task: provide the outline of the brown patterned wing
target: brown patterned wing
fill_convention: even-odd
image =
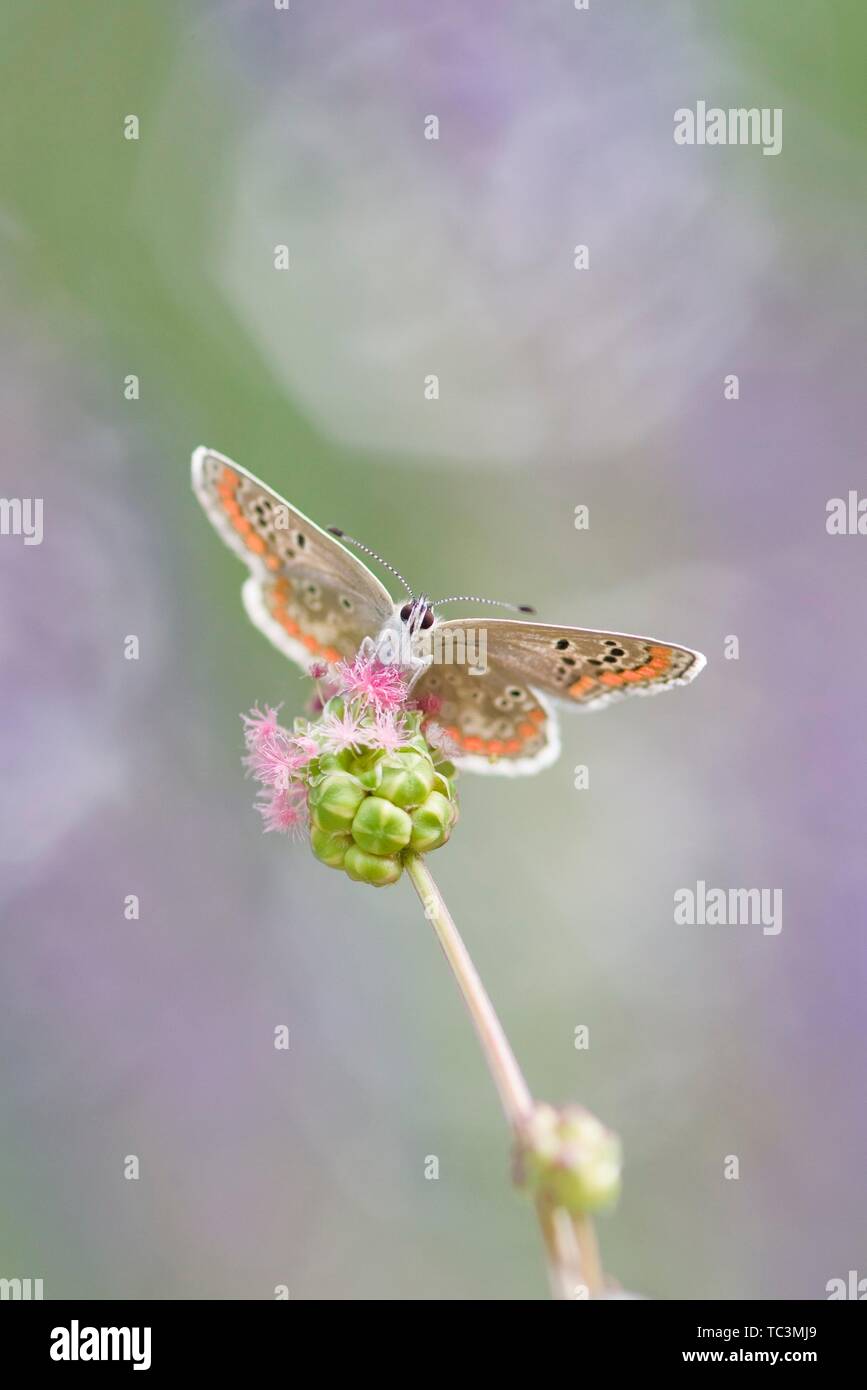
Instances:
[[[243,588],[243,601],[251,619],[279,649],[305,669],[313,657],[330,661],[353,656],[364,637],[375,635],[393,611],[393,601],[385,588],[366,566],[332,537],[252,475],[215,451],[200,447],[192,456],[193,491],[221,538],[246,564],[251,573]]]
[[[490,664],[522,677],[534,687],[580,709],[594,709],[629,694],[649,694],[690,682],[705,666],[705,657],[696,651],[646,637],[510,620],[460,620],[442,625],[456,630],[473,628],[486,634],[487,658]]]
[[[510,775],[536,771],[554,761],[560,749],[555,715],[543,696],[552,696],[579,710],[596,709],[630,694],[650,694],[691,681],[706,664],[701,653],[650,638],[511,620],[461,619],[437,624],[433,635],[452,638],[451,647],[433,641],[434,662],[415,688],[420,697],[433,696],[442,709],[430,717],[444,726],[457,747],[455,762],[472,770]],[[476,669],[483,666],[481,636],[485,635],[487,671],[483,674],[471,674],[472,666],[436,659],[439,651],[473,652]]]
[[[446,664],[435,661],[418,681],[413,693],[423,706],[431,709],[424,722],[429,733],[432,725],[439,727],[446,736],[446,751],[456,764],[465,770],[506,775],[521,775],[535,772],[549,765],[557,758],[560,748],[556,715],[546,700],[519,678],[491,664],[483,675],[474,675],[466,664]]]

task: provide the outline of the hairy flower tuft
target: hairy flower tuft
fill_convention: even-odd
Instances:
[[[262,818],[264,831],[285,833],[297,838],[302,838],[308,827],[308,818],[304,788],[299,783],[288,787],[264,790],[256,806]]]
[[[340,663],[337,669],[337,678],[341,688],[349,698],[357,698],[380,709],[397,710],[404,702],[407,695],[407,683],[399,667],[382,663],[376,656],[368,657],[359,653],[352,663]]]
[[[256,705],[248,714],[241,715],[245,738],[249,748],[252,741],[272,736],[280,727],[277,717],[281,706],[271,707],[266,705],[263,713]]]
[[[362,741],[363,725],[359,717],[348,704],[341,712],[326,711],[320,723],[321,734],[324,747],[330,751],[339,752],[357,747]]]
[[[391,710],[379,709],[376,713],[373,725],[369,732],[367,739],[369,746],[381,749],[388,753],[394,752],[405,744],[408,735],[400,717],[395,715]]]

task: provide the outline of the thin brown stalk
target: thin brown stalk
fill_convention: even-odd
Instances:
[[[532,1096],[488,994],[423,857],[413,853],[406,857],[406,870],[435,932],[464,999],[508,1122],[516,1139],[533,1110]],[[598,1295],[603,1291],[604,1283],[594,1225],[589,1217],[571,1218],[569,1213],[539,1197],[536,1209],[545,1248],[552,1296],[560,1301]]]

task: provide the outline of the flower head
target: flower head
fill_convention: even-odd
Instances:
[[[445,844],[458,818],[458,809],[452,780],[454,769],[435,751],[433,738],[421,727],[437,706],[408,704],[408,683],[400,668],[384,664],[369,645],[352,662],[326,668],[317,663],[310,670],[317,682],[317,711],[310,717],[296,719],[293,730],[280,725],[276,707],[256,708],[243,717],[247,770],[261,785],[257,806],[265,830],[298,836],[308,831],[313,854],[326,866],[344,871],[351,879],[382,887],[401,879],[407,853],[427,854]]]
[[[256,705],[249,713],[241,716],[244,727],[244,735],[248,748],[259,739],[272,736],[280,727],[277,717],[281,706],[271,707],[266,705],[263,713]]]
[[[248,770],[255,779],[264,785],[274,787],[287,786],[306,760],[305,756],[293,747],[290,737],[278,734],[261,738],[257,738],[252,748],[243,761]]]
[[[442,700],[440,696],[434,693],[430,693],[417,697],[413,703],[415,708],[421,711],[424,715],[433,716],[439,714],[442,708]]]
[[[436,752],[441,759],[451,760],[459,755],[461,751],[459,744],[439,723],[432,721],[425,724],[424,729],[424,735],[428,743]]]
[[[572,1105],[557,1109],[545,1103],[537,1103],[518,1134],[515,1173],[517,1183],[544,1195],[555,1205],[564,1207],[575,1216],[612,1206],[619,1196],[622,1164],[620,1141],[597,1118],[581,1107]]]
[[[264,791],[256,807],[262,817],[264,831],[286,833],[300,839],[308,827],[308,817],[305,790],[301,785],[295,784],[285,788],[274,788]]]
[[[369,746],[382,749],[387,753],[391,753],[402,747],[407,740],[407,733],[400,718],[390,710],[377,709],[373,725],[367,736]]]
[[[326,711],[320,723],[320,727],[323,746],[330,751],[339,752],[359,746],[363,740],[363,725],[361,719],[353,710],[351,706],[347,704],[342,711]]]
[[[379,709],[398,709],[406,699],[408,689],[406,680],[398,666],[384,664],[375,656],[366,656],[359,653],[351,664],[344,662],[337,667],[338,680],[342,691],[351,698],[356,698]]]

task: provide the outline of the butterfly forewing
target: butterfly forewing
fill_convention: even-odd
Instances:
[[[329,661],[354,655],[364,637],[375,635],[394,608],[387,590],[365,565],[334,539],[251,474],[218,453],[202,448],[193,454],[192,473],[195,493],[219,535],[244,561],[251,572],[243,591],[245,607],[252,620],[283,652],[304,667],[316,657]]]
[[[557,749],[556,717],[541,698],[544,692],[579,710],[595,709],[630,694],[650,694],[692,680],[704,666],[704,656],[688,649],[645,637],[503,619],[490,620],[460,619],[437,625],[456,636],[474,631],[474,640],[454,643],[458,650],[475,651],[477,659],[484,639],[486,674],[472,674],[469,665],[432,666],[418,686],[421,692],[434,694],[443,711],[436,716],[449,731],[459,751],[457,761],[477,770],[503,773],[533,771],[552,761]]]
[[[535,687],[579,708],[593,708],[619,696],[659,690],[691,681],[706,664],[700,653],[651,638],[617,633],[509,620],[489,620],[482,622],[464,619],[442,625],[457,629],[475,626],[485,636],[488,664],[522,676]]]

